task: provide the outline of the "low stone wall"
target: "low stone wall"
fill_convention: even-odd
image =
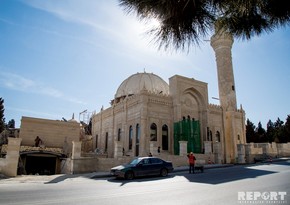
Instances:
[[[240,158],[244,157],[246,163],[252,163],[254,162],[254,158],[259,158],[267,156],[274,158],[277,157],[290,156],[290,143],[277,143],[274,142],[270,143],[250,143],[242,145],[240,143],[238,146],[238,152],[239,158]],[[244,147],[244,149],[241,148]]]
[[[290,143],[280,143],[278,144],[277,145],[277,154],[279,157],[282,156],[290,156]]]
[[[93,156],[85,155],[86,157],[73,158],[73,159],[69,158],[65,160],[63,160],[62,165],[62,173],[69,174],[89,173],[92,172],[109,172],[112,167],[129,163],[134,157],[127,156],[115,158],[108,158],[104,155],[97,155]],[[173,167],[186,166],[188,165],[188,160],[187,156],[170,155],[164,154],[156,155],[156,156],[166,161],[170,161],[173,163]],[[213,154],[195,154],[196,159],[196,164],[202,165],[207,164],[209,159],[213,163]]]
[[[96,156],[83,157],[71,159],[72,158],[68,158],[62,161],[62,168],[61,173],[70,174],[88,173],[93,172],[105,172],[109,171],[112,167],[120,165],[129,163],[133,158],[129,157],[111,158],[105,158],[104,156],[100,156],[96,155]]]

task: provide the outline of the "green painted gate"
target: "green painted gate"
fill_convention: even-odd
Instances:
[[[179,141],[187,141],[187,152],[202,153],[201,146],[200,129],[200,125],[199,121],[197,121],[190,119],[184,119],[184,120],[177,122],[174,123],[174,153],[175,155],[179,155]]]

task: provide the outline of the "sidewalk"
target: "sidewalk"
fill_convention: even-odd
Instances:
[[[89,179],[98,178],[102,178],[111,177],[110,172],[91,172],[93,173],[73,174],[68,174],[46,175],[24,175],[8,178],[3,175],[0,174],[0,184],[3,183],[26,183],[24,182],[33,183],[57,183],[66,180],[72,180],[80,178],[85,178]],[[210,169],[221,168],[234,166],[238,166],[240,165],[228,164],[208,164],[204,165],[204,170]],[[180,166],[178,167],[174,167],[173,173],[188,171],[188,166]],[[285,161],[290,160],[290,157],[284,157],[282,158],[273,158],[272,161],[273,162]],[[269,162],[265,162],[263,163],[256,163],[258,164],[271,163]],[[254,164],[242,164],[245,165],[256,165]]]
[[[73,174],[67,174],[47,175],[21,175],[14,177],[10,178],[0,174],[0,184],[3,183],[32,183],[57,183],[66,180],[75,180],[78,178],[88,178],[86,179],[101,178],[112,177],[110,173],[111,172],[91,172],[93,173]],[[208,169],[215,168],[232,166],[234,165],[224,164],[209,164],[211,165],[206,165],[205,164],[204,169]],[[178,167],[174,167],[173,173],[188,171],[188,166],[182,166]]]
[[[207,169],[221,168],[235,166],[235,164],[205,164],[204,167],[205,171]],[[109,172],[94,172],[89,174],[90,178],[96,178],[109,177],[111,176]],[[184,171],[188,171],[188,166],[180,166],[178,167],[174,167],[173,173],[183,172]],[[284,157],[282,158],[273,158],[272,161],[273,162],[283,161],[290,160],[290,157]],[[262,162],[265,163],[270,163],[268,162]],[[242,164],[245,165],[247,164]]]

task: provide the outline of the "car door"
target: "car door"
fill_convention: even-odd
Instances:
[[[163,164],[162,160],[158,158],[150,158],[151,170],[152,175],[159,175],[160,173],[161,167],[162,169]]]
[[[150,158],[145,158],[147,159],[143,159],[143,163],[144,161],[142,171],[142,176],[145,176],[152,175],[152,167],[151,163]]]
[[[135,176],[143,176],[150,175],[151,171],[149,170],[151,169],[150,166],[150,162],[149,158],[147,158],[142,160],[136,165],[135,170]]]

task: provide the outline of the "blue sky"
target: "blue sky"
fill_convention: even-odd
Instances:
[[[16,127],[20,127],[20,121],[22,116],[61,120],[62,118],[71,119],[73,114],[77,120],[83,117],[79,113],[85,110],[98,112],[103,105],[105,109],[110,106],[109,102],[113,99],[118,86],[129,76],[138,72],[152,72],[160,76],[167,82],[170,77],[176,74],[203,81],[208,83],[209,97],[209,103],[219,104],[219,102],[211,97],[218,97],[218,91],[217,74],[214,53],[207,40],[198,47],[192,47],[189,52],[161,51],[151,42],[151,37],[144,33],[153,22],[146,25],[140,22],[132,15],[126,15],[116,0],[0,0],[0,97],[4,98],[5,113],[6,123],[13,118],[16,122]],[[278,117],[284,121],[290,112],[290,30],[289,26],[247,41],[235,40],[232,52],[238,107],[242,104],[248,118],[257,125],[260,120],[265,128],[269,119],[276,121]]]

